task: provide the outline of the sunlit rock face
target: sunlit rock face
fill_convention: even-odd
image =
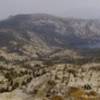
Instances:
[[[29,99],[30,100],[35,100],[30,98],[32,97],[28,95],[24,93],[22,93],[24,92],[20,90],[16,90],[12,92],[4,93],[0,94],[0,100],[25,100]]]
[[[2,69],[1,72],[3,72],[1,77],[0,78],[0,99],[3,100],[24,100],[28,99],[33,100],[72,100],[82,100],[80,99],[89,100],[99,100],[100,87],[99,86],[99,78],[100,73],[98,69],[98,65],[100,64],[90,64],[79,66],[80,65],[66,64],[58,64],[46,67],[48,66],[46,65],[28,65],[28,68],[24,63],[24,65],[17,68],[17,66],[11,68],[15,68],[13,69]],[[3,81],[3,85],[2,83]],[[4,87],[5,86],[7,87]]]

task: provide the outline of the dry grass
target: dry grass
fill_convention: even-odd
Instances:
[[[98,98],[98,94],[94,91],[87,92],[84,90],[79,88],[73,87],[71,87],[69,91],[70,98],[71,97],[75,98],[73,99],[76,100],[100,100],[100,98]]]
[[[57,95],[55,96],[54,96],[50,99],[53,100],[64,100],[62,96]]]

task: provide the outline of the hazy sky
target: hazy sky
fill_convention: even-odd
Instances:
[[[99,18],[100,16],[100,0],[0,0],[0,19],[3,19],[9,16],[10,15],[20,14],[25,13],[46,13],[55,15],[64,16],[71,17],[75,17],[92,18]]]

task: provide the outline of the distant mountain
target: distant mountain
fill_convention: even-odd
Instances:
[[[5,46],[10,47],[16,44],[19,45],[26,45],[26,44],[35,46],[38,48],[54,48],[56,47],[61,48],[81,48],[79,49],[86,48],[100,48],[100,21],[98,20],[88,20],[80,19],[66,18],[62,18],[49,15],[45,14],[33,14],[27,15],[29,14],[24,15],[18,15],[10,17],[7,19],[0,22],[0,46],[3,47]]]

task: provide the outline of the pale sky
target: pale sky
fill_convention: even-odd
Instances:
[[[32,13],[32,14],[37,13],[46,13],[59,16],[70,17],[74,17],[91,18],[100,18],[100,0],[0,0],[0,19],[4,19],[11,15],[21,14],[25,14]]]

